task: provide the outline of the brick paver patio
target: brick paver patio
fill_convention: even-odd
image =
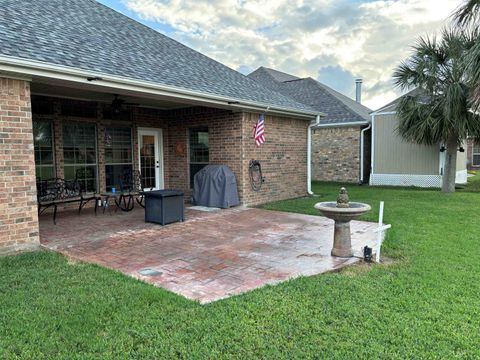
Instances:
[[[46,247],[82,261],[94,263],[120,271],[126,274],[192,299],[206,303],[295,277],[312,275],[334,270],[356,262],[358,258],[341,259],[330,256],[333,234],[333,221],[322,217],[254,209],[239,208],[210,212],[187,209],[187,219],[185,223],[177,223],[164,226],[145,223],[143,209],[138,208],[128,213],[99,214],[96,218],[90,209],[85,209],[80,216],[74,211],[59,211],[57,225],[53,225],[51,216],[41,216],[40,235],[42,244]],[[355,254],[361,257],[363,245],[373,246],[375,237],[372,231],[376,224],[364,222],[352,221],[352,240]]]

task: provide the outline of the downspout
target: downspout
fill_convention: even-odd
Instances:
[[[362,184],[364,183],[364,135],[367,130],[371,129],[371,123],[369,123],[367,127],[361,130],[361,134],[360,145],[361,149],[360,150],[360,179],[359,183]]]
[[[371,135],[371,165],[370,163],[371,168],[370,175],[370,179],[372,178],[372,174],[374,174],[374,165],[375,141],[375,122],[374,124],[376,114],[375,113],[371,115],[371,124],[372,128]],[[369,183],[371,186],[370,180]]]
[[[311,144],[312,138],[311,134],[312,130],[312,127],[317,126],[320,122],[320,115],[317,115],[314,123],[312,123],[308,126],[307,135],[307,191],[308,195],[313,195],[313,193],[311,189],[311,184],[312,176],[311,172],[312,168],[311,161],[311,148],[312,148]]]

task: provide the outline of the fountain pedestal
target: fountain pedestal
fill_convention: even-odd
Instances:
[[[323,215],[335,221],[334,240],[331,255],[339,257],[349,257],[353,256],[353,252],[351,244],[351,238],[350,221],[358,218],[366,212],[371,210],[371,208],[368,204],[353,202],[349,202],[348,195],[345,188],[341,188],[337,202],[325,202],[317,203],[315,206]]]
[[[349,257],[353,256],[353,251],[351,245],[351,238],[350,221],[340,221],[336,220],[334,227],[334,240],[333,247],[331,253],[332,256],[343,257]]]

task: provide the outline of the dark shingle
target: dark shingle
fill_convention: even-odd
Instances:
[[[301,111],[312,112],[314,110],[292,99],[265,88],[241,74],[183,45],[178,42],[119,13],[93,0],[48,0],[43,1],[19,0],[0,0],[0,55],[40,61],[60,65],[160,84],[238,100],[249,101]]]
[[[367,122],[369,118],[370,109],[362,105],[342,94],[311,78],[300,78],[268,68],[261,67],[247,76],[252,79],[275,91],[279,92],[326,114],[326,117],[322,118],[321,123],[326,124],[339,124],[351,122]]]

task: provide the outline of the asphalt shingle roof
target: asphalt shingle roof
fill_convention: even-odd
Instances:
[[[238,72],[190,48],[93,0],[48,0],[43,1],[19,0],[0,0],[0,55],[38,61],[138,80],[145,81],[248,102],[255,102],[300,111],[313,112],[315,110],[286,96],[265,88]]]
[[[280,72],[276,70],[263,67],[262,66],[247,76],[252,79],[275,91],[279,92],[326,114],[321,120],[321,124],[339,124],[353,122],[368,122],[371,110],[365,106],[319,82],[311,78],[299,78],[292,75]]]

